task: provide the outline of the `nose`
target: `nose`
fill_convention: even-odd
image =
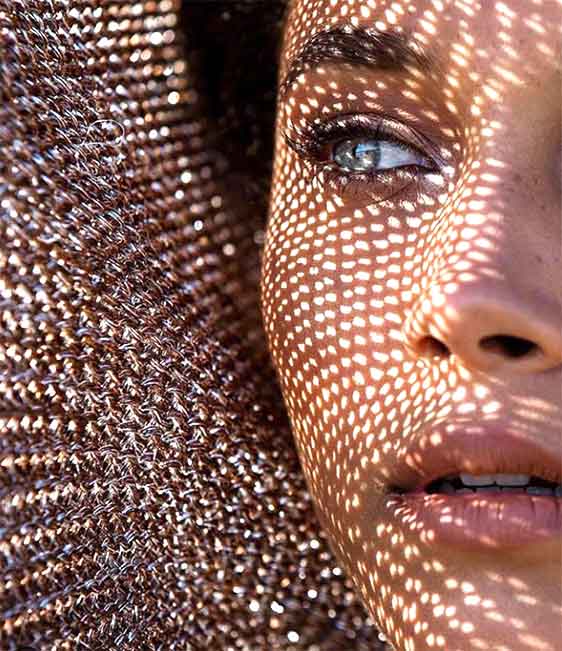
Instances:
[[[545,296],[517,294],[515,290],[484,284],[451,288],[440,285],[431,285],[417,301],[404,323],[402,330],[402,338],[407,351],[416,359],[437,361],[454,356],[466,367],[487,372],[505,372],[524,373],[546,371],[562,364],[562,310],[558,304],[549,302]]]

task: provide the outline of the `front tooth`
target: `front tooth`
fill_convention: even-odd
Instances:
[[[520,474],[496,474],[494,476],[496,484],[500,485],[509,486],[523,486],[529,483],[530,479],[530,475]]]
[[[478,475],[478,476],[467,474],[460,474],[460,477],[463,483],[467,486],[483,486],[490,485],[494,483],[494,475]]]

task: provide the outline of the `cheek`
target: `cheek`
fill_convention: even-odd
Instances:
[[[384,472],[384,451],[396,437],[399,429],[409,422],[408,415],[398,410],[414,398],[406,387],[405,377],[412,372],[412,362],[405,359],[401,342],[402,314],[412,281],[411,273],[404,273],[416,231],[388,214],[375,217],[366,210],[335,210],[335,205],[328,201],[313,212],[272,211],[267,232],[262,271],[262,309],[268,342],[306,475],[312,491],[323,500],[333,501],[332,507],[345,508],[346,500],[353,501],[356,490],[349,485],[357,482],[358,473],[368,468],[370,473]]]
[[[388,491],[389,470],[398,447],[423,415],[423,404],[432,407],[431,384],[403,347],[402,332],[405,316],[415,300],[425,264],[432,259],[424,249],[426,240],[433,239],[446,224],[449,208],[439,196],[441,189],[418,193],[417,200],[406,195],[385,204],[368,203],[363,196],[338,196],[320,185],[313,189],[295,159],[282,147],[277,151],[262,266],[261,284],[262,312],[267,340],[296,443],[302,468],[322,523],[342,560],[361,553],[361,532],[372,526]]]
[[[262,306],[266,335],[291,424],[303,472],[321,524],[342,567],[352,579],[371,615],[384,622],[397,607],[396,622],[402,622],[401,606],[395,603],[397,585],[396,568],[404,568],[400,550],[409,548],[396,525],[385,520],[387,471],[396,447],[421,408],[420,401],[432,402],[417,376],[414,363],[405,358],[401,338],[402,317],[410,299],[413,270],[424,226],[423,219],[412,214],[409,226],[389,214],[375,216],[366,212],[328,209],[328,203],[307,215],[297,210],[271,213],[266,238],[262,271]],[[414,576],[423,576],[424,570],[409,561]]]
[[[355,583],[371,613],[390,613],[394,607],[390,586],[397,584],[393,573],[402,561],[399,551],[407,547],[399,525],[389,520],[386,506],[389,471],[397,451],[417,423],[434,404],[431,392],[436,379],[424,374],[405,353],[402,337],[403,319],[417,295],[415,290],[428,257],[424,249],[427,238],[439,237],[439,230],[446,227],[446,215],[440,224],[436,219],[436,207],[450,211],[435,198],[416,204],[406,201],[384,208],[346,199],[345,204],[326,192],[318,196],[299,186],[299,175],[278,157],[262,264],[262,311],[267,340],[292,428],[303,472],[320,520],[339,562]],[[420,576],[424,568],[415,568]]]

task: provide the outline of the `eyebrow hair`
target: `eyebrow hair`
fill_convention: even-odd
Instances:
[[[374,69],[389,70],[403,70],[408,66],[412,66],[426,73],[438,67],[435,56],[428,51],[411,42],[410,32],[402,31],[356,28],[348,24],[319,32],[305,44],[298,54],[293,57],[288,65],[287,72],[279,87],[279,95],[282,99],[290,86],[300,74],[323,63],[346,63],[354,65],[366,65]]]

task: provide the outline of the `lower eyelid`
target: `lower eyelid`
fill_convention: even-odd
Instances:
[[[358,195],[377,196],[381,202],[405,191],[408,186],[420,181],[426,174],[414,165],[397,168],[398,174],[403,179],[398,179],[396,171],[392,170],[383,170],[375,172],[347,173],[331,165],[320,165],[314,175],[314,179],[318,179],[322,173],[321,182],[323,186],[339,191],[351,191]],[[404,186],[397,189],[390,184],[399,180]],[[380,184],[385,184],[384,188],[376,188]]]

